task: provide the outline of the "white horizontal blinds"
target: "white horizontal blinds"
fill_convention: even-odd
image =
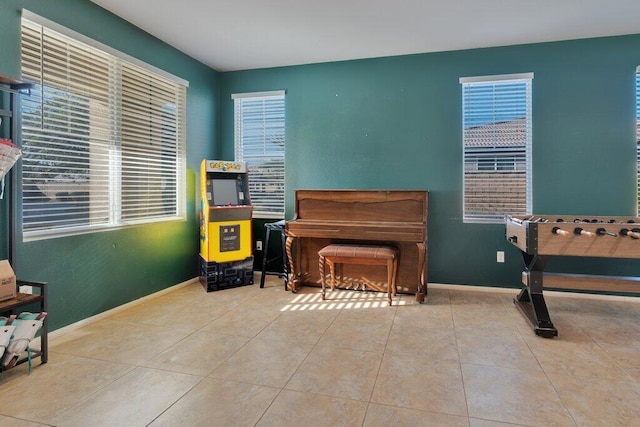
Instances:
[[[241,95],[234,96],[235,110],[235,133],[236,161],[246,162],[249,170],[249,190],[255,218],[284,218],[285,203],[284,198],[285,163],[285,98],[282,92],[275,95],[245,96]]]
[[[177,196],[183,171],[181,162],[177,161],[184,151],[183,141],[184,127],[179,115],[185,108],[186,88],[176,85],[133,65],[122,64],[122,115],[121,128],[122,136],[121,159],[122,174],[120,191],[122,196],[121,214],[123,222],[131,222],[150,217],[177,216],[179,208]]]
[[[24,97],[22,104],[23,167],[22,171],[23,199],[23,229],[25,238],[81,232],[85,230],[183,217],[185,145],[184,133],[186,88],[152,72],[24,18],[22,22],[22,76],[36,83],[31,96]]]
[[[113,138],[114,121],[110,112],[113,108],[109,76],[114,66],[112,60],[107,56],[77,44],[68,38],[25,20],[22,24],[22,76],[36,83],[30,97],[22,97],[22,145],[23,229],[25,233],[45,229],[108,224],[110,220],[109,203],[109,153]]]
[[[467,82],[461,79],[463,92],[464,197],[464,222],[503,222],[505,214],[526,214],[531,212],[531,174],[530,170],[531,134],[531,78],[504,79],[500,78],[488,80],[476,79]]]

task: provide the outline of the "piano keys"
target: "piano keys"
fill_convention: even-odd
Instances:
[[[295,217],[285,223],[286,249],[290,265],[289,289],[294,292],[302,285],[320,286],[317,252],[328,244],[337,243],[382,244],[395,247],[400,252],[397,277],[398,293],[415,293],[417,302],[423,302],[427,292],[427,236],[428,192],[421,190],[295,190]],[[355,277],[365,277],[370,284],[386,283],[386,272],[382,269],[378,270],[365,266],[349,266],[351,275]]]

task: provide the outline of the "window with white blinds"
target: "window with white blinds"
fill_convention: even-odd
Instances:
[[[636,75],[636,132],[637,154],[637,215],[640,216],[640,67],[637,68]]]
[[[497,223],[504,222],[505,215],[530,214],[532,196],[531,185],[531,89],[533,74],[525,74],[461,78],[463,115],[463,222],[478,222]]]
[[[21,30],[21,51],[22,77],[35,83],[30,95],[22,99],[22,227],[25,240],[73,234],[143,223],[185,218],[185,130],[186,84],[156,73],[152,68],[132,62],[94,46],[78,40],[70,30],[59,32],[23,16]]]
[[[234,104],[235,128],[235,161],[247,163],[249,178],[249,188],[254,218],[284,218],[285,212],[285,96],[284,91],[272,91],[274,92],[233,94]]]

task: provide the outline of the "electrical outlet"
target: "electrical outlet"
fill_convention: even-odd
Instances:
[[[497,259],[496,257],[497,263],[503,263],[505,262],[504,255],[504,251],[497,251]]]
[[[256,241],[256,250],[262,250],[262,242],[263,241],[260,240]]]
[[[19,292],[25,294],[33,294],[33,291],[32,286],[24,285],[23,285],[19,287]]]

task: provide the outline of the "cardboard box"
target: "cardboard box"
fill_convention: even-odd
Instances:
[[[8,260],[0,260],[0,301],[11,299],[16,297],[16,277],[14,272]]]

